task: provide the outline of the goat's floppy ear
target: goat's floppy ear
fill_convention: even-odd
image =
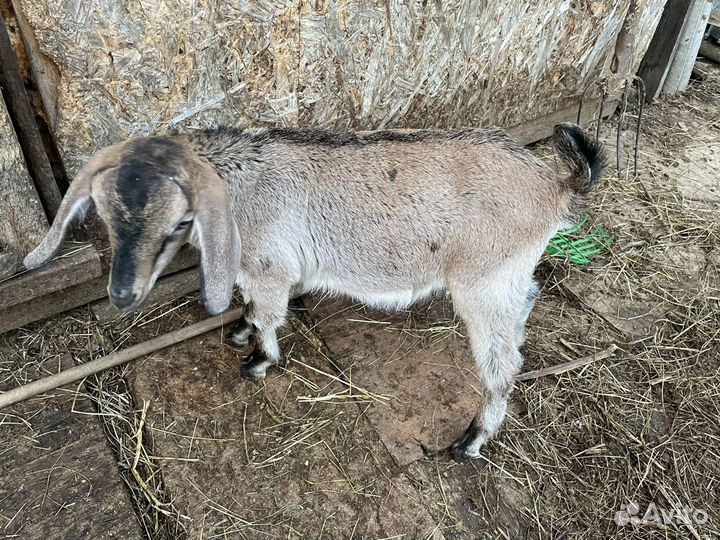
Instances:
[[[30,270],[43,266],[58,252],[69,226],[76,217],[84,215],[90,205],[91,182],[93,177],[99,172],[111,166],[111,151],[113,147],[100,150],[81,170],[70,186],[61,203],[52,225],[44,238],[38,246],[23,259],[24,266]]]
[[[197,183],[194,233],[201,252],[201,277],[202,293],[206,310],[213,316],[226,310],[231,303],[233,290],[237,277],[240,254],[240,239],[232,213],[225,185],[214,170],[208,166],[202,166]]]

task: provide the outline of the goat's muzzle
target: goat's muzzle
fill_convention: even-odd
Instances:
[[[131,287],[119,287],[112,284],[108,289],[109,298],[112,304],[117,308],[121,310],[128,310],[132,308],[137,304],[141,294],[135,292]]]

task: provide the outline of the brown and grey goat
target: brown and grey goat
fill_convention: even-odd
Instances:
[[[203,301],[212,315],[227,310],[236,284],[247,304],[246,315],[235,328],[230,339],[241,345],[254,335],[255,347],[243,367],[245,377],[260,379],[281,357],[275,333],[284,322],[291,293],[319,291],[348,296],[377,308],[403,308],[441,289],[450,291],[456,313],[464,320],[483,387],[478,415],[454,448],[459,456],[478,456],[480,447],[496,434],[504,418],[508,396],[523,360],[519,348],[524,338],[524,328],[538,291],[532,273],[550,238],[571,218],[572,211],[598,181],[604,164],[601,149],[575,125],[563,124],[555,127],[555,147],[571,174],[564,179],[500,129],[403,133],[388,131],[362,135],[283,129],[256,130],[222,129],[130,140],[99,151],[71,184],[52,227],[40,246],[24,259],[27,269],[45,264],[58,250],[71,221],[83,215],[93,201],[109,233],[113,257],[108,293],[113,304],[122,309],[134,309],[144,300],[158,276],[184,243],[190,242],[200,249]]]

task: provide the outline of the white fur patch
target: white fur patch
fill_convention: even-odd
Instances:
[[[331,296],[338,296],[349,297],[370,307],[378,309],[395,310],[404,309],[435,292],[443,287],[443,283],[439,282],[428,284],[423,284],[411,289],[401,289],[393,291],[371,290],[363,290],[349,283],[336,280],[329,276],[318,273],[305,279],[301,289],[303,293],[316,292],[322,292]]]

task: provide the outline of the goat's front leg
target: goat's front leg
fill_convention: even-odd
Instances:
[[[269,366],[277,365],[280,359],[280,351],[277,339],[277,331],[285,321],[289,296],[289,287],[277,284],[266,283],[259,289],[250,291],[251,299],[247,306],[247,310],[238,326],[244,321],[244,325],[240,329],[239,334],[247,333],[247,339],[254,343],[254,348],[247,358],[242,368],[242,376],[248,379],[256,380],[265,378]]]
[[[252,310],[252,306],[246,303],[244,314],[240,319],[233,327],[224,339],[225,343],[233,347],[240,348],[247,346],[254,340],[254,336],[256,329],[252,323],[248,319],[246,315]],[[290,311],[299,310],[304,310],[304,305],[300,297],[291,295],[288,307]]]
[[[250,304],[245,304],[245,311],[240,319],[231,330],[225,338],[225,343],[235,347],[244,347],[248,345],[255,331],[253,324],[249,322],[247,315],[251,308]]]

